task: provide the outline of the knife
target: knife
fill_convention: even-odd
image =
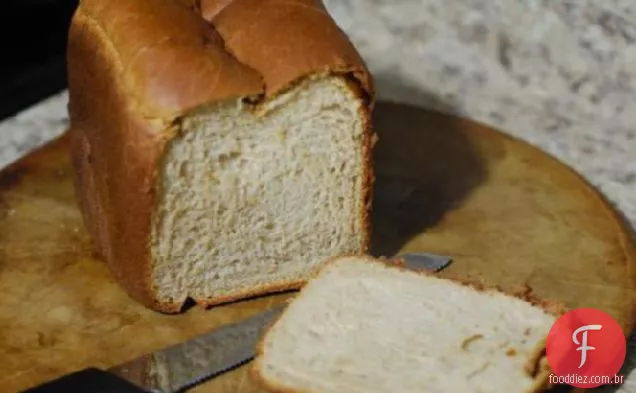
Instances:
[[[204,381],[247,363],[254,358],[257,344],[265,330],[280,314],[286,306],[281,305],[238,322],[228,325],[187,341],[140,357],[106,370],[102,370],[92,367],[69,374],[25,391],[25,393],[175,393],[184,391]],[[408,253],[397,257],[395,262],[409,269],[437,272],[448,266],[453,261],[449,257],[426,253]]]

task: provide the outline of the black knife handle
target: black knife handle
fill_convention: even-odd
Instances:
[[[149,393],[144,390],[121,378],[110,373],[94,368],[88,368],[61,377],[25,391],[22,393]]]

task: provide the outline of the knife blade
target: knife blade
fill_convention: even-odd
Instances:
[[[110,372],[132,382],[149,391],[159,393],[172,393],[182,391],[203,381],[235,368],[251,360],[255,354],[256,346],[266,327],[270,325],[284,309],[285,305],[280,305],[238,322],[224,326],[211,332],[187,341],[147,355],[107,370]]]
[[[227,325],[195,338],[137,358],[107,370],[102,370],[92,367],[84,369],[24,391],[25,393],[175,393],[184,391],[204,381],[224,373],[248,362],[254,358],[257,345],[265,330],[281,314],[285,306],[281,305],[235,323]],[[408,253],[396,257],[400,265],[413,270],[423,270],[437,272],[448,266],[453,260],[449,257],[427,253]]]

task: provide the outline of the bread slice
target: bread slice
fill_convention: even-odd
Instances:
[[[254,367],[255,377],[266,387],[276,392],[349,393],[383,393],[393,391],[404,393],[441,392],[487,392],[492,393],[537,392],[546,387],[550,370],[544,355],[545,338],[562,309],[533,299],[518,297],[494,290],[407,270],[365,257],[343,257],[330,262],[300,293],[268,331],[260,345]]]
[[[318,0],[239,0],[229,1],[156,0],[81,0],[70,29],[68,51],[70,132],[78,198],[84,218],[101,257],[107,261],[115,277],[133,298],[158,311],[177,312],[189,297],[206,306],[299,286],[330,258],[338,255],[363,252],[368,248],[372,177],[371,161],[372,136],[370,118],[373,101],[373,84],[360,56]]]

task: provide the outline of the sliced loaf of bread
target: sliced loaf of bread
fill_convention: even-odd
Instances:
[[[268,331],[260,345],[253,371],[257,380],[267,388],[279,392],[348,393],[382,393],[394,391],[404,393],[455,392],[524,393],[541,391],[546,387],[550,370],[545,357],[545,338],[562,309],[524,296],[515,296],[499,291],[407,270],[365,257],[347,257],[334,260],[303,288],[298,296]]]
[[[68,46],[70,131],[77,192],[84,219],[101,257],[107,261],[116,280],[134,299],[158,311],[177,312],[188,297],[205,306],[280,290],[298,287],[329,259],[342,254],[365,252],[369,241],[369,209],[372,185],[370,113],[373,101],[373,84],[360,56],[318,0],[81,0],[71,25]]]

